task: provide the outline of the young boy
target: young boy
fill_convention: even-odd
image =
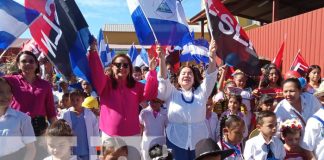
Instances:
[[[84,100],[84,95],[81,91],[77,90],[76,90],[71,93],[70,94],[70,102],[72,106],[72,107],[67,110],[63,115],[63,119],[64,119],[68,122],[77,138],[77,146],[73,148],[73,155],[77,155],[78,159],[90,159],[91,154],[92,155],[96,155],[96,152],[95,147],[91,147],[90,138],[91,137],[95,136],[99,136],[99,131],[97,118],[96,117],[92,111],[86,108],[82,107],[82,103]]]
[[[269,111],[262,111],[258,113],[257,118],[257,127],[260,131],[259,135],[248,140],[246,143],[244,151],[244,157],[246,160],[255,159],[265,160],[268,159],[284,159],[286,154],[284,149],[283,144],[279,138],[273,136],[276,134],[277,126],[276,116],[273,112]]]
[[[3,160],[10,159],[21,159],[30,160],[34,159],[36,151],[34,143],[36,140],[31,121],[31,118],[27,115],[19,111],[14,110],[9,106],[12,100],[13,96],[11,89],[11,87],[8,83],[4,78],[0,77],[0,147],[0,160],[5,159]]]

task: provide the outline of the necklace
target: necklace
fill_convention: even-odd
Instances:
[[[192,104],[194,100],[194,90],[192,90],[192,96],[190,100],[188,102],[184,97],[183,93],[181,90],[181,95],[182,99],[185,103]]]

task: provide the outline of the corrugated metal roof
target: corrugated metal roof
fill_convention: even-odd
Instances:
[[[135,32],[135,28],[134,28],[133,24],[105,24],[102,29],[103,31],[110,32]],[[201,32],[201,29],[200,25],[189,25],[190,32],[192,29],[195,32]],[[206,25],[203,32],[208,33],[208,30]]]

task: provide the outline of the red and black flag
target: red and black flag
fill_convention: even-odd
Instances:
[[[48,58],[65,77],[69,77],[73,74],[86,80],[90,81],[90,72],[87,57],[86,58],[87,49],[89,45],[90,33],[88,29],[88,25],[74,0],[36,0],[38,1],[25,0],[25,6],[36,10],[42,13],[42,17],[30,26],[30,31],[34,39],[40,46]]]
[[[207,17],[211,33],[217,44],[217,54],[227,65],[232,66],[241,70],[245,73],[249,75],[260,75],[261,71],[259,65],[259,60],[254,48],[246,33],[244,31],[240,26],[236,20],[231,14],[223,5],[219,0],[205,0],[206,6]]]
[[[306,75],[307,71],[309,67],[309,66],[306,62],[304,58],[301,56],[300,51],[301,50],[299,50],[290,68],[290,70],[295,71],[296,71],[301,75]]]

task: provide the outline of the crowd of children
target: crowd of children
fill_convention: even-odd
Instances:
[[[257,160],[294,159],[324,159],[324,84],[321,80],[321,68],[316,65],[312,65],[305,77],[307,84],[301,84],[301,76],[283,80],[280,70],[273,65],[269,65],[259,80],[249,76],[238,70],[232,74],[232,78],[226,77],[228,66],[219,67],[220,75],[215,84],[217,69],[203,70],[199,74],[204,75],[196,87],[196,78],[189,90],[185,85],[176,88],[177,79],[172,75],[177,75],[172,68],[159,78],[158,96],[152,99],[143,99],[145,103],[138,102],[138,108],[130,111],[135,111],[139,122],[131,124],[139,124],[140,134],[134,132],[134,136],[141,137],[140,152],[133,151],[123,136],[106,135],[102,140],[102,145],[99,150],[92,142],[92,137],[101,137],[104,133],[99,127],[101,100],[88,82],[83,80],[75,80],[68,82],[58,78],[53,85],[53,93],[58,120],[53,120],[45,132],[34,134],[34,117],[12,108],[12,101],[16,99],[13,94],[13,83],[5,77],[0,77],[0,146],[7,146],[0,149],[0,159],[36,159],[38,141],[36,136],[42,135],[46,137],[45,142],[48,155],[42,158],[46,160],[67,159],[89,159],[116,160],[120,158],[133,159],[140,157],[145,160],[154,159],[209,159],[207,158],[234,160],[253,159]],[[145,75],[151,74],[144,68],[134,67],[131,74],[136,82],[146,83]],[[128,112],[128,97],[118,97],[123,99],[124,108],[120,110],[107,110],[105,115],[120,115],[116,112]],[[184,85],[188,80],[186,76],[192,72],[200,71],[199,68],[193,69],[186,65],[181,76]],[[132,64],[120,63],[119,69],[129,69]],[[116,123],[106,120],[103,124],[113,125]],[[118,117],[122,121],[126,121],[127,117]],[[187,154],[183,155],[175,154],[175,152]],[[117,89],[116,94],[123,91]],[[165,66],[160,66],[163,72]],[[135,91],[128,93],[136,95]],[[199,119],[204,119],[203,124]],[[188,108],[180,108],[184,106]]]

